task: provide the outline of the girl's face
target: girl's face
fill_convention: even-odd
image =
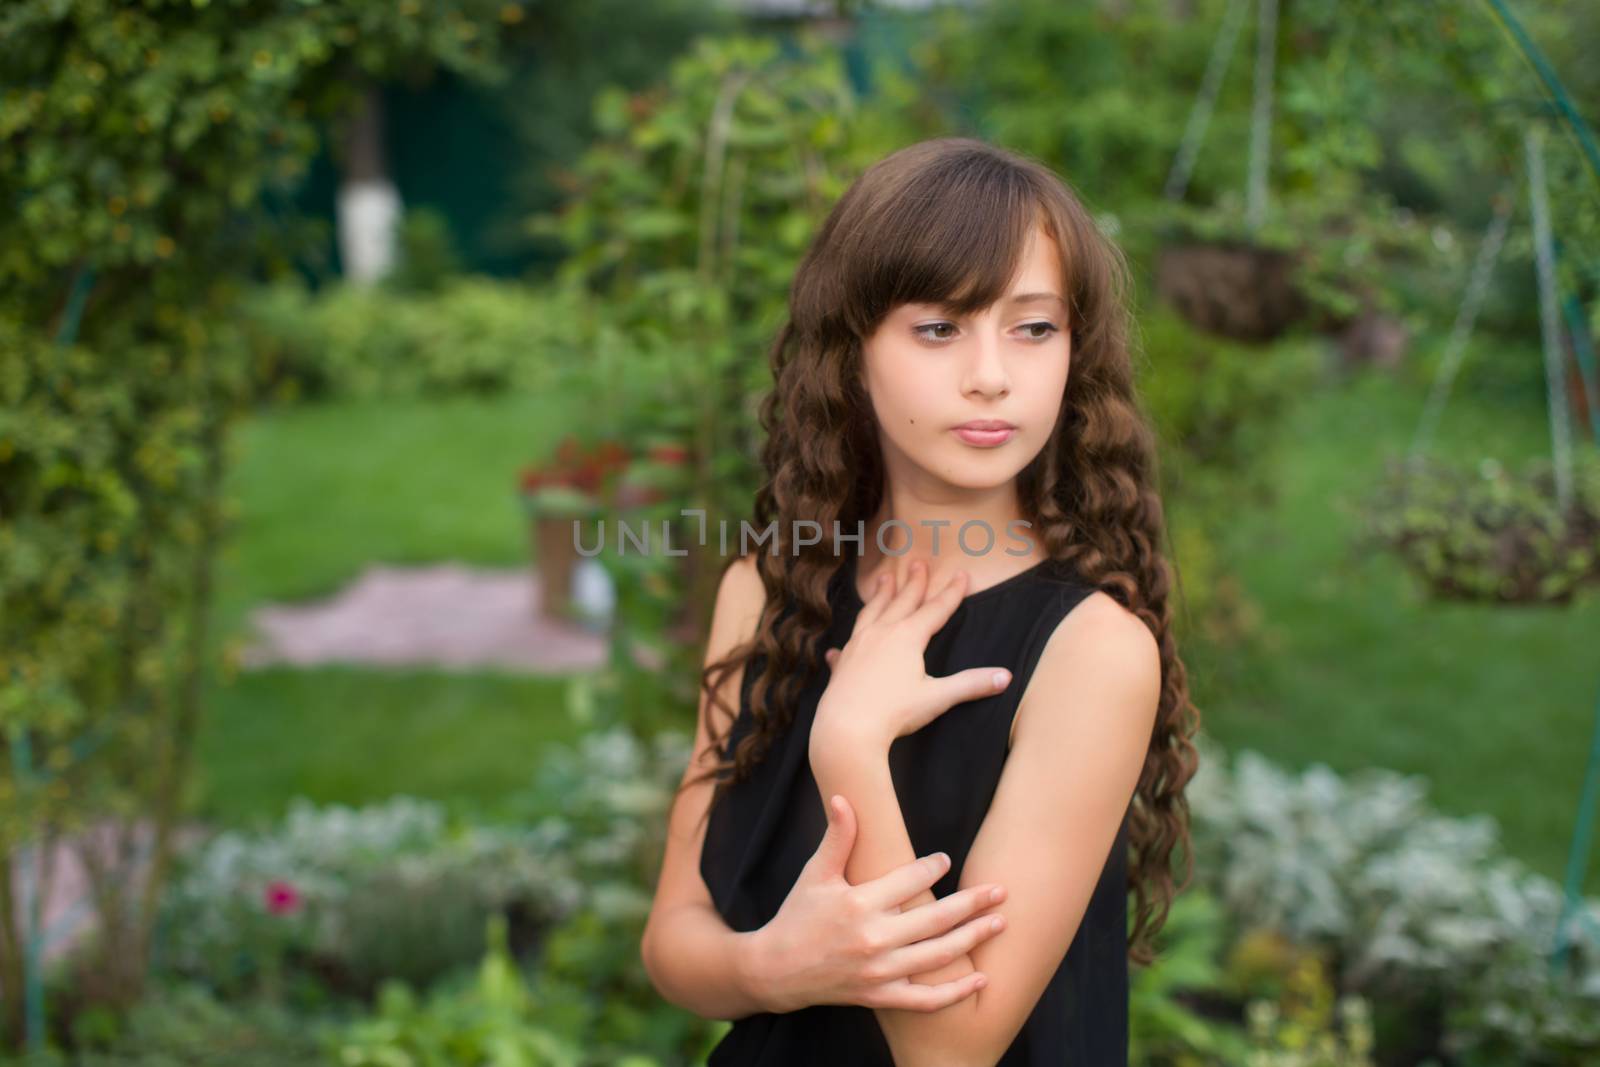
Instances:
[[[1070,341],[1057,244],[1037,226],[1028,239],[1021,266],[1009,292],[993,305],[967,319],[958,319],[931,304],[904,304],[893,309],[863,346],[863,382],[878,420],[881,444],[890,484],[937,490],[940,485],[963,489],[992,489],[1015,477],[1043,448],[1057,420],[1069,371]]]

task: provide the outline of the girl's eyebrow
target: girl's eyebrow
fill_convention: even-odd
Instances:
[[[1066,306],[1065,302],[1057,293],[1044,291],[1018,294],[1008,298],[1008,302],[1013,304],[1034,303],[1053,303],[1059,305],[1064,311]]]
[[[1050,291],[1039,291],[1017,294],[1004,298],[1001,303],[1012,305],[1045,303],[1057,305],[1064,313],[1067,309],[1066,302],[1060,295]],[[947,313],[953,313],[953,305],[945,303],[936,303],[932,305]]]

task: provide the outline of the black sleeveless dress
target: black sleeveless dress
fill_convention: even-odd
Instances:
[[[927,672],[938,676],[981,665],[1011,669],[1013,682],[999,695],[954,706],[920,730],[893,741],[887,758],[915,856],[947,852],[953,865],[930,890],[940,899],[958,889],[965,860],[991,803],[1007,757],[1013,715],[1046,642],[1064,616],[1094,590],[1049,559],[965,598],[927,646]],[[729,789],[710,814],[699,868],[717,910],[730,927],[741,932],[758,929],[772,919],[821,841],[827,822],[822,798],[808,764],[809,731],[827,675],[826,667],[803,687],[794,719],[746,780]],[[1000,1061],[1000,1067],[1125,1067],[1127,1060],[1128,967],[1126,861],[1128,821],[1126,813],[1080,926],[1037,1005]],[[894,1067],[891,1050],[871,1008],[855,1005],[816,1005],[788,1013],[758,1013],[736,1020],[706,1061],[709,1067]],[[856,555],[849,552],[828,589],[834,615],[825,647],[843,647],[862,604],[856,588]],[[724,755],[750,730],[749,693],[765,658],[759,654],[746,665],[738,713]]]

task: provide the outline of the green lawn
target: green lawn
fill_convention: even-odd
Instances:
[[[1206,730],[1230,748],[1249,747],[1294,767],[1321,761],[1341,771],[1376,765],[1427,776],[1433,803],[1449,813],[1495,815],[1507,849],[1554,878],[1563,878],[1600,686],[1600,596],[1583,595],[1571,609],[1431,603],[1391,557],[1361,557],[1349,549],[1354,510],[1387,454],[1403,454],[1418,421],[1424,386],[1417,371],[1396,376],[1373,372],[1307,396],[1288,416],[1291,432],[1271,462],[1279,500],[1268,511],[1240,516],[1229,555],[1262,610],[1264,634],[1251,648],[1222,656],[1201,648],[1186,652]],[[1439,453],[1463,457],[1497,456],[1506,462],[1550,451],[1537,350],[1475,353],[1440,428]],[[1599,855],[1588,873],[1586,891],[1600,892]],[[1519,359],[1532,361],[1533,376],[1505,369]],[[1499,360],[1492,374],[1474,369],[1488,359]]]
[[[360,804],[402,793],[483,806],[531,783],[540,750],[550,741],[571,742],[581,733],[564,709],[564,684],[559,680],[508,674],[405,670],[381,671],[332,666],[312,669],[274,669],[248,673],[220,691],[202,753],[199,782],[208,815],[234,826],[281,813],[292,796],[302,795],[323,803]]]
[[[283,409],[248,419],[238,432],[228,493],[238,509],[238,525],[225,559],[220,608],[226,631],[235,633],[248,608],[262,600],[327,595],[357,574],[368,562],[431,563],[452,558],[480,565],[514,565],[528,561],[526,529],[515,495],[517,472],[558,438],[569,417],[551,396],[517,396],[486,399],[351,402]]]
[[[1416,369],[1328,383],[1288,414],[1290,431],[1269,462],[1279,492],[1275,506],[1240,518],[1226,549],[1263,614],[1263,633],[1248,647],[1223,654],[1199,646],[1184,649],[1206,730],[1229,747],[1248,746],[1293,767],[1321,761],[1342,771],[1382,765],[1429,777],[1433,800],[1446,812],[1494,814],[1510,849],[1553,877],[1562,877],[1600,680],[1600,598],[1586,597],[1571,610],[1430,604],[1391,559],[1355,557],[1347,547],[1357,501],[1387,453],[1402,451],[1415,425],[1425,383]],[[374,561],[515,565],[527,561],[524,528],[512,494],[517,469],[559,434],[559,402],[546,396],[479,401],[383,402],[306,407],[258,415],[242,427],[230,486],[240,522],[222,570],[219,620],[224,634],[237,636],[249,607],[264,600],[326,595]],[[297,793],[321,801],[362,802],[404,791],[452,801],[483,801],[526,782],[542,744],[579,733],[563,712],[561,680],[488,674],[329,668],[251,672],[215,686],[201,754],[203,811],[231,823],[276,813]],[[1475,353],[1441,428],[1441,449],[1455,455],[1520,457],[1549,449],[1536,351]],[[1600,862],[1586,884],[1600,893]]]
[[[219,574],[218,639],[241,639],[249,608],[261,602],[328,595],[372,563],[428,563],[452,559],[479,565],[514,566],[529,561],[525,527],[514,495],[517,471],[560,434],[559,405],[548,398],[523,396],[485,400],[381,401],[308,406],[253,416],[239,428],[228,488],[238,521]],[[526,783],[543,744],[579,734],[564,712],[565,683],[558,679],[494,673],[330,667],[312,670],[273,669],[211,680],[207,725],[201,739],[200,811],[232,825],[280,813],[295,794],[323,802],[361,803],[407,792],[453,802],[483,800]]]

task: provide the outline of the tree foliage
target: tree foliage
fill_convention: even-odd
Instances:
[[[250,370],[230,316],[242,283],[283,263],[305,230],[280,224],[274,206],[313,154],[319,123],[336,117],[365,80],[444,67],[482,77],[495,77],[500,36],[523,16],[520,5],[490,0],[301,3],[294,0],[154,1],[138,6],[102,0],[17,0],[0,15],[0,404],[0,984],[4,986],[7,1036],[23,1037],[24,957],[38,931],[19,924],[11,896],[13,849],[24,841],[47,845],[95,820],[106,820],[110,849],[81,844],[101,937],[87,967],[91,996],[126,1004],[143,984],[155,903],[166,872],[202,709],[212,571],[228,517],[221,491],[229,423],[248,394]],[[135,840],[148,852],[148,869],[135,856]]]

